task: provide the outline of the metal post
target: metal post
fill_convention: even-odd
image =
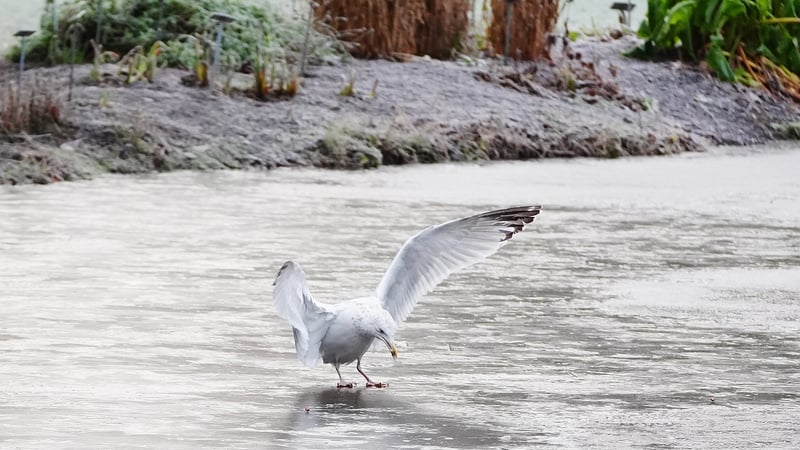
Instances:
[[[21,49],[19,65],[18,80],[17,84],[19,89],[23,88],[22,87],[22,75],[24,71],[25,61],[25,56],[26,50],[25,45],[26,41],[26,37],[22,35],[21,40]]]
[[[74,66],[76,57],[76,53],[78,37],[78,32],[80,28],[80,24],[74,23],[68,28],[67,32],[71,37],[71,54],[70,63],[69,82],[68,101],[71,102],[74,82]]]
[[[230,23],[236,20],[234,17],[223,13],[214,13],[210,18],[218,22],[217,32],[213,57],[211,74],[209,86],[213,88],[214,83],[213,81],[217,74],[217,67],[220,61],[220,55],[224,32],[224,27],[226,23]]]
[[[631,19],[633,7],[632,2],[632,0],[628,0],[628,9],[626,17],[627,27],[630,28],[631,26]]]
[[[303,76],[305,75],[305,69],[307,57],[308,47],[310,37],[310,33],[314,19],[314,12],[315,2],[310,0],[308,5],[309,9],[308,18],[305,31],[301,56],[300,69],[300,75]]]
[[[58,21],[58,17],[57,0],[50,0],[49,4],[51,16],[52,34],[51,38],[48,44],[49,48],[48,49],[47,59],[51,64],[55,64],[61,59],[59,56],[60,41]]]
[[[212,68],[215,72],[219,62],[222,42],[224,31],[224,23],[220,22],[217,27],[214,52],[212,66]]]
[[[506,0],[507,7],[506,16],[505,42],[504,45],[504,64],[509,64],[510,40],[512,28],[513,6],[515,0]]]
[[[26,45],[26,38],[34,33],[34,31],[28,30],[20,30],[14,34],[15,37],[19,37],[21,39],[20,48],[20,56],[18,77],[17,82],[18,90],[22,90],[22,86],[23,74],[25,65]]]
[[[57,35],[58,31],[58,21],[57,2],[56,0],[52,0],[51,5],[52,20],[53,30],[54,35]]]
[[[159,11],[159,13],[157,21],[157,39],[161,40],[162,36],[162,28],[164,8],[164,0],[160,0]]]
[[[96,32],[95,43],[100,46],[101,43],[100,39],[101,35],[101,31],[103,15],[102,8],[102,0],[97,0],[96,5],[96,10],[97,15],[96,24],[97,27]]]

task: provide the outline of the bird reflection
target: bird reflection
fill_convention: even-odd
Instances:
[[[378,421],[390,419],[400,412],[406,411],[413,406],[406,402],[396,399],[389,390],[371,389],[345,389],[332,388],[311,390],[299,395],[295,403],[295,412],[298,417],[292,429],[299,430],[328,425],[335,425],[344,417],[360,416],[366,418],[371,412],[382,411],[384,412],[376,417]]]
[[[307,447],[321,444],[330,445],[338,442],[352,448],[358,447],[383,448],[409,444],[424,439],[427,444],[463,447],[482,447],[496,445],[501,441],[501,433],[491,428],[461,421],[457,418],[467,416],[454,412],[447,417],[429,412],[412,402],[401,398],[389,389],[367,389],[363,388],[347,389],[326,389],[314,388],[299,394],[294,403],[294,407],[288,419],[288,433],[281,439],[294,446]]]

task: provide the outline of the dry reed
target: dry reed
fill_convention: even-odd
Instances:
[[[416,54],[422,55],[426,54],[436,58],[444,59],[452,57],[453,51],[457,49],[467,36],[469,25],[468,13],[471,8],[471,0],[427,0],[427,12],[426,19],[420,23],[416,34],[417,50]]]
[[[558,16],[559,0],[519,0],[513,3],[512,22],[509,57],[527,60],[532,60],[542,57],[547,57],[549,48],[548,36],[555,26]],[[492,0],[492,19],[489,26],[488,33],[489,39],[496,53],[502,54],[505,47],[506,13],[508,2],[504,0]]]
[[[466,36],[468,29],[467,13],[470,7],[469,0],[329,0],[321,4],[315,11],[316,19],[327,22],[340,33],[355,30],[364,30],[355,41],[356,45],[351,52],[360,57],[389,57],[396,53],[423,55],[427,54],[439,58],[448,58],[461,39]]]
[[[4,96],[0,94],[0,138],[10,139],[19,134],[28,133],[36,134],[49,132],[56,128],[60,121],[62,108],[61,103],[46,83],[41,83],[38,79],[26,89],[18,90],[9,85]]]

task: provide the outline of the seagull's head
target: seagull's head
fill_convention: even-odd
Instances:
[[[372,333],[376,339],[378,339],[384,342],[388,348],[393,358],[396,359],[398,354],[397,349],[393,341],[393,337],[397,330],[397,325],[389,313],[384,310],[382,311],[386,314],[379,314],[373,324]]]

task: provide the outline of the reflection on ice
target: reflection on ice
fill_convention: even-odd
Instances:
[[[277,438],[276,443],[295,448],[308,448],[323,444],[331,445],[331,440],[341,440],[341,447],[387,448],[422,443],[435,446],[464,447],[482,447],[491,446],[509,439],[493,430],[461,420],[458,414],[446,414],[446,408],[436,414],[398,397],[389,389],[322,389],[314,388],[298,396],[290,416],[286,434]]]

